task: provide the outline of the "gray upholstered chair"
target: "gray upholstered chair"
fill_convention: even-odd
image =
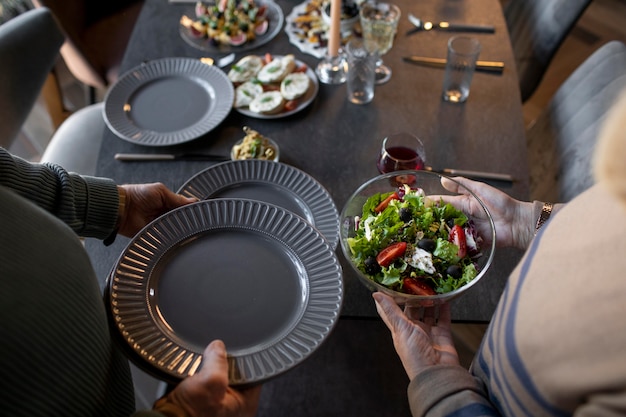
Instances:
[[[611,41],[598,49],[579,66],[559,88],[545,109],[527,131],[529,150],[531,197],[540,201],[567,202],[593,184],[591,161],[597,137],[608,110],[626,87],[626,46],[618,41]]]
[[[505,4],[504,12],[515,57],[517,70],[520,82],[520,89],[522,101],[526,101],[534,92],[544,75],[553,57],[564,40],[592,0],[510,0]]]
[[[55,64],[59,49],[65,39],[58,30],[48,11],[29,11],[10,20],[0,26],[0,147],[9,148],[19,133],[25,121],[34,105],[49,74]],[[27,26],[32,26],[31,30],[23,30]]]

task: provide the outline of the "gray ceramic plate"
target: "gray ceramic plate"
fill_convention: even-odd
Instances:
[[[152,368],[156,373],[177,380],[193,374],[200,368],[204,347],[217,337],[225,342],[229,357],[230,383],[234,385],[254,384],[291,369],[312,354],[328,336],[338,319],[343,296],[341,267],[333,250],[319,232],[300,217],[279,207],[257,201],[238,199],[216,199],[195,203],[172,211],[151,223],[132,240],[120,257],[110,276],[108,291],[111,312],[115,326],[140,366]]]
[[[239,53],[260,47],[273,39],[282,29],[284,22],[284,15],[279,5],[272,1],[257,1],[256,4],[267,6],[266,13],[268,24],[268,29],[263,35],[257,36],[255,40],[251,42],[247,42],[239,46],[223,45],[215,45],[211,44],[208,38],[198,38],[191,35],[189,29],[185,27],[181,24],[179,29],[181,37],[190,45],[201,50],[214,53],[229,53],[234,52]],[[192,19],[195,15],[195,9],[190,7],[186,15]]]
[[[200,199],[221,198],[242,198],[258,200],[282,207],[304,218],[319,230],[328,241],[332,248],[336,248],[339,240],[339,214],[332,198],[326,189],[310,175],[300,170],[288,165],[276,162],[260,160],[242,160],[221,163],[210,167],[198,173],[181,186],[178,193]]]
[[[104,118],[109,128],[121,138],[140,145],[159,146],[166,146],[186,142],[197,138],[207,133],[220,124],[230,112],[234,97],[234,89],[227,77],[220,69],[190,58],[167,58],[151,61],[125,73],[116,84],[112,86],[105,97]]]

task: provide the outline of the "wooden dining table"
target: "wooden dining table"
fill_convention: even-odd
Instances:
[[[512,183],[496,181],[490,183],[516,198],[527,199],[529,194],[527,151],[518,80],[508,33],[499,0],[393,0],[402,13],[393,47],[383,58],[392,71],[390,82],[376,86],[374,99],[367,105],[356,105],[348,101],[345,84],[320,84],[317,96],[306,108],[288,117],[272,119],[250,117],[233,110],[220,125],[197,139],[180,144],[162,147],[143,146],[120,138],[107,128],[104,132],[96,173],[120,183],[143,183],[160,181],[175,191],[187,180],[213,163],[205,161],[174,161],[124,162],[114,159],[115,153],[162,153],[201,152],[228,155],[233,144],[243,136],[242,126],[248,126],[275,140],[280,145],[280,161],[308,173],[326,188],[340,212],[350,195],[363,183],[378,174],[376,160],[383,137],[398,132],[409,132],[418,136],[425,146],[427,164],[439,169],[450,168],[510,174],[515,179]],[[295,368],[265,383],[258,416],[357,416],[410,415],[406,398],[407,378],[395,353],[389,332],[378,316],[369,290],[360,283],[355,272],[338,248],[337,254],[343,269],[344,297],[340,320],[331,335],[313,355]],[[448,39],[456,33],[433,30],[405,35],[412,26],[407,18],[409,12],[425,20],[494,25],[496,33],[471,33],[481,42],[480,60],[503,61],[503,73],[475,72],[469,99],[460,105],[442,100],[443,69],[407,63],[402,58],[411,55],[445,58]],[[171,3],[166,0],[146,0],[122,62],[122,73],[151,60],[170,57],[219,58],[226,54],[196,49],[182,39],[179,30],[180,16],[193,10],[193,3]],[[454,322],[487,323],[494,311],[508,276],[523,254],[518,250],[497,248],[492,266],[481,281],[460,298],[452,301],[452,317]],[[100,242],[88,239],[85,244],[103,288],[110,271],[130,240],[119,236],[113,245],[106,247]],[[236,60],[248,54],[291,54],[314,70],[320,59],[304,52],[290,42],[282,29],[275,38],[256,49],[236,54]],[[285,16],[301,1],[277,0]]]

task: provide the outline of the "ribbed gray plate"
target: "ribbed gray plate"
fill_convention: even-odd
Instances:
[[[306,219],[321,232],[334,249],[337,245],[339,240],[339,215],[333,199],[325,188],[316,180],[308,174],[287,164],[261,160],[241,160],[221,163],[210,167],[198,173],[181,186],[178,193],[200,199],[219,198],[241,198],[252,199],[274,204],[289,210]]]
[[[230,112],[234,97],[234,88],[225,73],[218,68],[202,63],[198,59],[184,58],[167,58],[151,61],[125,73],[119,81],[111,87],[105,98],[104,119],[109,128],[121,138],[140,145],[157,146],[166,146],[181,143],[195,139],[207,133],[220,124]]]
[[[148,225],[128,244],[111,273],[109,283],[109,302],[114,324],[133,353],[132,358],[171,378],[180,379],[197,372],[201,364],[203,350],[209,342],[217,338],[224,340],[229,354],[230,384],[237,385],[257,383],[286,371],[304,360],[316,350],[329,334],[338,320],[343,294],[341,267],[333,250],[315,228],[298,216],[275,205],[244,199],[214,199],[185,206],[168,213]]]

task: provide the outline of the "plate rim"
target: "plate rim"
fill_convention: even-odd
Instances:
[[[225,73],[216,67],[202,63],[199,59],[184,57],[170,57],[155,59],[139,65],[127,71],[118,80],[108,91],[104,99],[103,114],[104,120],[108,128],[120,138],[139,145],[150,146],[169,146],[194,140],[208,133],[220,124],[229,115],[234,99],[234,88]],[[125,114],[124,106],[127,100],[141,87],[156,80],[171,76],[183,76],[194,82],[200,84],[200,80],[208,84],[213,91],[206,90],[215,95],[215,108],[195,123],[181,130],[170,132],[156,132],[134,126]]]
[[[290,165],[280,162],[260,160],[232,160],[210,166],[196,173],[182,184],[177,191],[177,193],[204,200],[211,197],[207,195],[195,193],[188,188],[202,179],[212,182],[203,184],[213,188],[209,190],[199,190],[214,192],[228,185],[251,180],[263,181],[289,189],[305,203],[314,217],[312,224],[325,238],[334,250],[339,243],[340,223],[339,211],[332,197],[326,188],[316,179],[304,171]],[[300,188],[293,190],[289,181],[293,181]],[[314,210],[317,206],[321,206],[318,211]],[[303,189],[304,185],[308,185],[308,189]],[[302,184],[306,180],[309,184]]]
[[[266,5],[271,7],[271,11],[277,18],[277,23],[276,28],[272,29],[269,34],[260,41],[256,42],[260,36],[255,39],[255,42],[247,42],[240,46],[224,45],[222,48],[209,45],[208,39],[202,41],[206,41],[207,47],[203,47],[195,42],[196,39],[192,37],[187,33],[187,29],[183,25],[179,23],[179,33],[182,39],[189,45],[201,51],[212,53],[227,54],[232,52],[236,53],[240,53],[255,49],[268,43],[276,37],[280,33],[284,26],[285,22],[285,18],[283,10],[276,2],[269,0],[255,0],[262,5]]]
[[[334,250],[317,230],[298,215],[272,204],[246,199],[212,199],[190,204],[169,212],[150,223],[131,240],[112,269],[107,286],[107,307],[118,337],[124,342],[123,348],[131,360],[139,361],[138,366],[168,379],[180,380],[199,371],[202,361],[203,349],[194,351],[181,345],[162,331],[150,311],[148,293],[152,272],[167,252],[186,239],[213,230],[247,228],[266,234],[277,240],[296,255],[306,270],[306,278],[309,288],[304,309],[300,312],[296,324],[278,339],[268,343],[260,351],[228,356],[229,366],[229,383],[233,385],[246,385],[259,383],[289,370],[310,356],[328,337],[338,322],[344,295],[342,267]],[[183,216],[191,216],[193,221],[167,241],[164,236],[165,222],[176,219],[181,226]],[[137,310],[145,319],[145,326],[137,328]],[[120,312],[120,301],[127,301],[130,313]],[[287,234],[295,231],[298,237],[289,243]],[[145,256],[150,253],[160,254],[150,263]],[[165,239],[161,248],[157,245],[160,239]]]

